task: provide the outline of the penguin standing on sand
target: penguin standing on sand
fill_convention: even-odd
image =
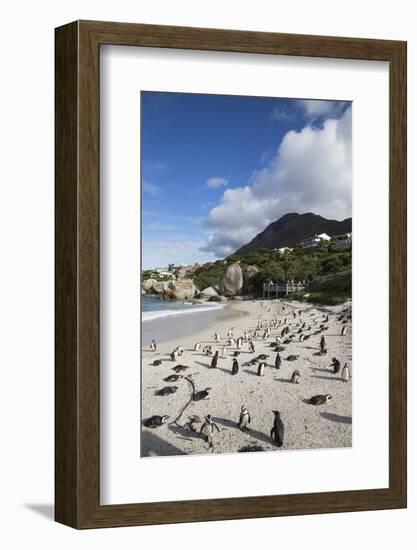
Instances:
[[[155,352],[157,348],[156,347],[156,343],[154,339],[152,339],[152,341],[150,345],[150,350],[153,352]]]
[[[294,370],[293,374],[292,372],[291,383],[296,384],[298,384],[301,376],[299,370]]]
[[[225,346],[223,346],[222,351],[222,358],[226,358],[227,347]]]
[[[347,331],[347,327],[345,324],[342,328],[341,332],[341,336],[345,336]]]
[[[257,372],[258,376],[262,376],[264,375],[264,371],[266,363],[265,362],[261,362],[258,367],[258,371]]]
[[[243,405],[241,409],[239,420],[239,427],[241,431],[246,431],[248,430],[247,425],[251,422],[251,418],[249,413],[245,405]]]
[[[284,440],[284,425],[281,419],[279,411],[272,411],[274,414],[274,423],[270,433],[271,438],[273,439],[277,447],[282,447]]]
[[[338,374],[341,368],[341,366],[340,361],[339,361],[334,357],[333,356],[331,365],[333,368],[333,372],[334,374]]]
[[[282,360],[279,353],[278,352],[275,360],[275,365],[276,369],[280,369],[282,361]]]
[[[326,341],[324,336],[321,336],[320,343],[320,348],[321,352],[323,352],[327,350]]]
[[[350,378],[350,370],[347,363],[346,362],[342,370],[342,379],[344,382],[348,382]]]
[[[197,342],[194,346],[194,351],[199,351],[201,346],[200,342]]]
[[[236,358],[233,359],[232,368],[232,375],[237,375],[239,371],[239,366],[238,362]]]
[[[218,342],[220,341],[220,335],[216,332],[214,335],[215,341]]]
[[[249,349],[250,353],[255,353],[255,346],[253,342],[254,341],[250,341],[249,344]]]
[[[210,414],[206,416],[205,421],[202,426],[200,430],[200,434],[201,432],[205,438],[205,441],[209,444],[209,448],[213,448],[213,438],[215,433],[214,429],[215,430],[216,428],[219,433],[221,431],[215,422],[214,423]]]
[[[212,359],[211,364],[211,368],[215,368],[217,367],[218,357],[219,353],[217,349]]]

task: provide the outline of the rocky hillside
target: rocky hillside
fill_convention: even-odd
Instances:
[[[330,236],[337,235],[352,231],[352,219],[348,218],[342,221],[329,220],[318,215],[311,213],[300,214],[294,213],[290,213],[283,216],[278,220],[270,224],[265,230],[260,233],[251,241],[237,250],[234,254],[240,256],[248,252],[259,249],[268,249],[270,250],[283,247],[290,247],[315,234],[326,233]]]

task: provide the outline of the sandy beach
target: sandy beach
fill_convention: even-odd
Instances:
[[[217,317],[214,311],[201,323],[196,314],[175,316],[163,322],[173,327],[186,322],[189,335],[177,331],[168,334],[182,335],[157,342],[157,352],[152,352],[146,342],[142,351],[142,421],[154,415],[169,415],[168,423],[156,428],[142,427],[141,442],[141,456],[152,456],[206,453],[235,453],[249,446],[261,446],[264,451],[278,451],[270,436],[274,418],[272,410],[279,410],[285,427],[284,443],[280,451],[304,449],[350,447],[352,442],[352,384],[342,380],[341,373],[333,374],[331,359],[336,356],[342,367],[346,362],[352,372],[350,304],[329,307],[279,300],[230,302]],[[221,358],[222,350],[228,340],[225,335],[233,328],[234,339],[244,335],[245,331],[255,332],[259,321],[277,324],[263,340],[264,328],[253,340],[256,353],[250,353],[248,344],[244,342],[238,356],[239,374],[231,375],[233,355],[237,349],[236,343],[227,348],[226,358]],[[196,415],[203,421],[207,414],[211,414],[220,431],[216,431],[211,449],[200,433],[189,428],[189,417]],[[283,337],[280,345],[286,348],[279,353],[283,361],[279,370],[275,366],[276,353],[270,345],[277,340],[284,326],[289,326],[289,334]],[[249,361],[261,354],[269,355],[263,377],[257,375],[257,365],[248,365]],[[240,431],[238,424],[242,404],[246,406],[251,417],[247,432]],[[192,401],[192,385],[184,376],[193,381],[196,392],[210,387],[208,400]],[[213,351],[220,350],[217,368],[210,368],[212,357],[202,352],[205,345],[212,345]],[[330,394],[333,398],[323,405],[315,406],[308,403],[309,398],[318,394]],[[174,382],[167,382],[163,379],[175,373],[173,369],[177,364],[190,367],[181,373],[184,377]],[[157,391],[166,386],[178,386],[176,393],[165,396],[156,395]],[[172,361],[170,354],[180,344],[184,350],[183,355]],[[321,335],[326,338],[327,354],[319,356]],[[290,383],[291,375],[296,368],[301,376],[298,384]],[[307,340],[299,342],[300,331],[311,336]],[[195,342],[201,342],[201,350],[194,351]],[[214,332],[220,333],[220,342],[215,341]],[[283,343],[290,335],[294,335],[290,343]],[[159,359],[162,363],[156,367],[151,364]],[[298,356],[293,362],[286,359],[291,356]],[[340,332],[345,325],[346,333],[343,337]]]

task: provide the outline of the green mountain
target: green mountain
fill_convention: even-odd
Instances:
[[[303,240],[316,234],[326,233],[330,236],[338,235],[352,231],[352,218],[348,218],[342,221],[330,220],[318,215],[311,213],[300,214],[296,213],[289,213],[269,225],[251,241],[237,250],[233,255],[241,256],[251,251],[261,249],[266,249],[270,250],[283,247],[291,247]]]

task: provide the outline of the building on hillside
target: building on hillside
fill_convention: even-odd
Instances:
[[[331,237],[325,233],[321,233],[323,234],[317,234],[301,241],[300,244],[304,250],[307,250],[316,248],[320,246],[320,245],[323,241],[328,242],[331,240]]]
[[[277,252],[281,255],[285,255],[283,254],[291,252],[293,251],[293,248],[287,247],[283,247],[276,249],[272,249]]]
[[[347,234],[337,235],[332,237],[332,240],[330,244],[330,248],[333,250],[346,250],[351,249],[352,245],[352,233],[345,233]]]

